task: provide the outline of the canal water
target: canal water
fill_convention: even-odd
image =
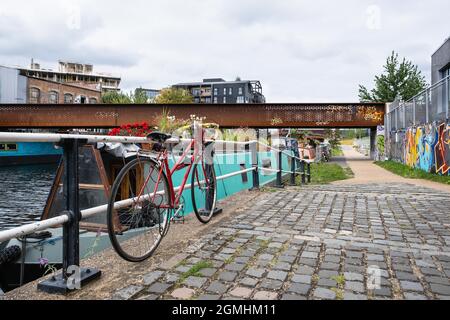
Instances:
[[[57,168],[57,163],[50,165],[37,165],[0,167],[0,230],[8,229],[35,221],[39,220],[50,190]]]

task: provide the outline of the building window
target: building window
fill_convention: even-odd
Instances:
[[[97,104],[97,99],[93,97],[92,96],[89,100],[89,103],[92,104]]]
[[[213,102],[214,100],[214,104],[217,104],[218,102],[218,98],[216,97],[215,96]]]
[[[30,103],[40,103],[40,90],[37,88],[31,88],[30,91]]]
[[[206,97],[205,99],[205,103],[211,103],[211,98],[210,97]]]
[[[69,93],[65,93],[67,94],[64,94],[64,103],[67,104],[72,104],[73,102],[73,95]]]
[[[217,96],[218,94],[218,88],[214,88],[214,95]]]
[[[200,103],[200,98],[196,97],[195,99],[194,97],[194,103]]]
[[[50,90],[49,95],[48,103],[53,104],[57,104],[58,102],[58,93],[55,91],[51,91]]]
[[[242,96],[238,96],[237,99],[237,101],[235,102],[240,103],[244,103],[244,97]]]
[[[226,97],[223,97],[223,103],[227,103]]]
[[[233,93],[233,88],[230,87],[229,90],[229,95],[232,95]]]
[[[226,95],[227,94],[227,90],[225,87],[223,90],[223,94]]]
[[[192,92],[193,96],[199,96],[200,94],[200,89],[193,89]]]
[[[239,95],[243,95],[243,88],[241,87],[239,87],[238,92]]]

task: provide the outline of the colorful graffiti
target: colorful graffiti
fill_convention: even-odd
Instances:
[[[438,140],[435,148],[436,168],[436,172],[444,175],[450,173],[450,125],[443,123],[438,128]]]
[[[423,126],[411,127],[404,131],[400,131],[391,133],[389,147],[388,151],[391,159],[402,162],[411,167],[420,169],[428,172],[441,174],[443,175],[450,174],[450,124],[443,123],[439,125],[431,124]]]

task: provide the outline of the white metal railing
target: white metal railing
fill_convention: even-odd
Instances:
[[[34,133],[22,133],[0,132],[0,141],[5,142],[52,142],[56,143],[66,139],[80,139],[90,143],[107,142],[130,143],[148,143],[153,141],[146,138],[140,137],[112,136],[68,134]],[[0,231],[0,243],[11,239],[25,236],[40,231],[59,226],[69,221],[69,216],[64,214],[56,217],[28,224],[18,227],[2,231]],[[284,151],[265,144],[255,140],[244,142],[217,140],[209,140],[218,143],[222,143],[240,145],[258,144],[279,153],[285,154],[293,159],[296,159],[308,164],[314,161],[299,158]],[[106,211],[108,204],[98,206],[80,211],[82,219],[85,219]],[[224,180],[244,173],[253,172],[257,172],[259,166],[257,163],[253,163],[251,168],[241,170],[223,175],[216,178],[218,180]],[[115,202],[114,207],[117,209],[128,206],[139,198],[131,198]],[[278,173],[295,174],[300,173],[296,171],[288,171],[280,169],[261,168],[261,170]],[[144,200],[153,195],[153,193],[142,197]],[[189,183],[184,189],[189,189],[192,187]],[[192,141],[189,139],[180,139],[181,142],[186,141]],[[180,187],[177,187],[173,190],[179,191]]]

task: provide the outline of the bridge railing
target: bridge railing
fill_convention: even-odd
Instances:
[[[16,238],[21,238],[36,232],[56,227],[63,226],[63,268],[61,274],[38,284],[38,289],[51,293],[66,293],[79,287],[73,287],[69,281],[73,281],[72,276],[76,271],[73,267],[78,268],[78,284],[82,285],[100,276],[102,271],[92,268],[86,268],[80,269],[79,246],[79,221],[107,211],[107,204],[81,210],[79,208],[79,203],[78,199],[79,189],[78,179],[79,175],[78,156],[80,146],[87,143],[109,142],[130,143],[148,143],[147,138],[135,137],[64,134],[30,133],[0,133],[0,141],[7,142],[49,142],[58,143],[63,149],[64,168],[66,177],[63,183],[63,190],[65,202],[65,210],[58,216],[11,229],[0,231],[0,243]],[[259,175],[262,171],[276,173],[275,187],[284,187],[283,178],[289,175],[289,185],[296,185],[296,177],[300,175],[302,184],[311,182],[310,161],[302,159],[284,150],[270,146],[255,140],[246,142],[225,141],[215,140],[215,143],[229,143],[249,147],[251,155],[251,167],[218,176],[216,180],[223,180],[252,171],[253,179],[251,191],[260,188]],[[267,168],[260,164],[258,157],[258,145],[277,153],[277,169]],[[114,204],[115,208],[126,206],[135,199],[120,200]],[[291,158],[289,169],[283,167],[282,155]],[[189,189],[193,186],[187,185],[184,189]]]

